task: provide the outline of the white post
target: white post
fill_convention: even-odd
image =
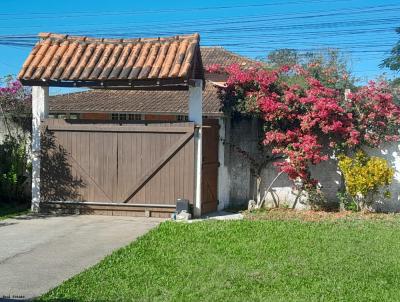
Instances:
[[[40,138],[40,127],[42,119],[48,117],[48,106],[49,88],[40,86],[33,86],[32,89],[32,199],[31,210],[38,213],[40,204]]]
[[[220,211],[227,207],[229,202],[229,195],[230,181],[228,173],[228,169],[226,165],[225,158],[225,145],[224,143],[227,135],[226,130],[226,124],[224,118],[225,117],[221,117],[217,120],[219,120],[219,135],[218,158],[219,163],[218,172],[218,199],[219,203],[218,206],[218,210]]]
[[[202,91],[203,81],[199,79],[195,79],[193,84],[189,86],[189,111],[188,115],[189,121],[194,122],[197,127],[195,133],[195,179],[194,214],[195,217],[201,217],[201,182],[202,154],[202,95]]]

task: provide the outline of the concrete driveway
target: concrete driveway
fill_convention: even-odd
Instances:
[[[27,299],[41,295],[62,282],[96,263],[114,250],[127,244],[134,240],[159,224],[163,219],[111,216],[80,215],[82,216],[22,216],[17,218],[0,221],[0,298],[23,298]]]

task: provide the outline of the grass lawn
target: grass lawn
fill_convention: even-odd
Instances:
[[[5,219],[14,217],[19,215],[26,214],[28,213],[30,208],[30,204],[9,203],[1,203],[0,201],[0,220],[4,220]]]
[[[130,245],[115,252],[93,267],[67,281],[43,296],[39,300],[96,301],[398,301],[400,297],[400,220],[396,215],[385,219],[368,219],[348,218],[307,222],[294,219],[282,219],[230,221],[209,221],[191,224],[166,222]]]

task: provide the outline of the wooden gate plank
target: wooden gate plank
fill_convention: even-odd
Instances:
[[[111,202],[112,200],[103,190],[100,186],[81,166],[71,154],[71,152],[67,149],[66,155],[67,157],[70,161],[71,166],[73,166],[80,175],[82,177],[93,187],[97,188],[107,200]],[[63,146],[63,144],[59,141],[59,137],[55,136],[55,140],[59,145]],[[69,145],[68,143],[65,144]]]
[[[145,184],[164,166],[182,147],[193,137],[194,133],[192,128],[192,131],[184,134],[174,145],[170,147],[164,155],[156,162],[152,165],[150,169],[146,171],[144,175],[140,178],[132,188],[131,193],[124,201],[124,203],[127,203]]]

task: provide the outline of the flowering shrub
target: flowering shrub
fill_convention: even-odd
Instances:
[[[30,108],[31,96],[28,90],[25,89],[19,81],[13,80],[10,76],[2,80],[3,84],[0,88],[0,114],[1,114],[8,133],[4,138],[0,145],[0,197],[1,201],[21,201],[26,199],[25,192],[25,187],[30,171],[30,165],[28,161],[29,131],[31,125]]]
[[[17,110],[15,108],[22,109],[23,107],[23,111],[26,112],[30,111],[30,101],[31,99],[30,94],[22,85],[18,80],[15,80],[10,77],[6,77],[6,78],[0,81],[4,83],[0,88],[0,101],[4,111],[8,112]]]
[[[345,108],[351,113],[354,125],[353,135],[355,140],[358,144],[367,145],[371,147],[376,147],[385,141],[399,141],[399,127],[400,107],[393,102],[393,96],[391,92],[388,83],[384,82],[375,83],[372,80],[368,85],[361,88],[357,91],[348,95],[349,101],[345,104]]]
[[[5,121],[8,126],[8,119],[12,121],[22,128],[26,130],[30,130],[31,124],[31,93],[25,88],[22,85],[18,80],[15,80],[11,77],[6,77],[2,79],[0,77],[0,113],[4,115]]]
[[[284,66],[274,70],[268,70],[261,68],[241,69],[239,65],[233,65],[225,69],[229,76],[223,94],[224,100],[227,107],[244,114],[256,116],[264,120],[265,137],[262,144],[272,147],[272,154],[279,154],[284,156],[287,160],[275,163],[280,170],[284,172],[293,180],[300,178],[306,189],[315,188],[318,181],[310,176],[309,164],[314,165],[327,160],[332,152],[345,152],[350,149],[355,149],[364,144],[375,147],[385,141],[391,141],[398,140],[398,131],[400,123],[400,108],[395,104],[386,84],[372,82],[358,90],[348,95],[347,100],[340,90],[324,84],[313,76],[310,71],[298,66]],[[332,77],[332,81],[338,81],[338,77]]]
[[[358,210],[363,209],[372,204],[374,196],[379,193],[382,188],[389,185],[392,181],[394,173],[394,169],[390,167],[384,159],[377,157],[369,157],[362,151],[358,151],[354,158],[343,155],[339,155],[339,167],[343,174],[347,192],[356,204]],[[390,194],[387,191],[385,195]]]

